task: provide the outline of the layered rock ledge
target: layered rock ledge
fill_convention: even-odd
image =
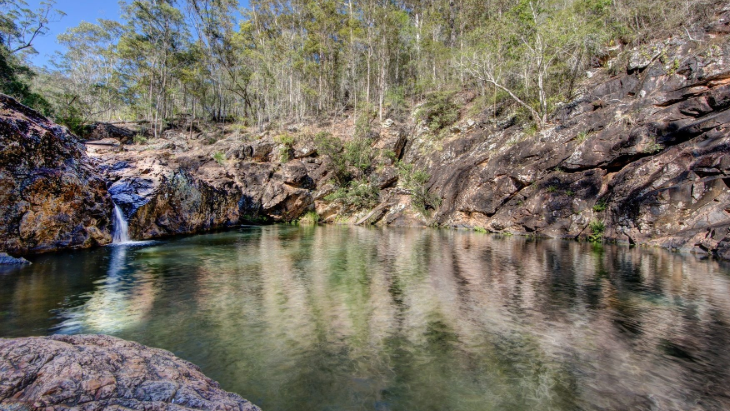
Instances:
[[[13,339],[0,339],[0,410],[99,410],[104,409],[147,410],[223,410],[260,411],[260,409],[238,395],[221,390],[218,383],[206,377],[197,366],[176,357],[168,351],[147,347],[140,344],[104,335],[59,335],[48,337],[33,337]]]

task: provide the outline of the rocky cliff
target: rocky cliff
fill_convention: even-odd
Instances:
[[[427,165],[431,171],[430,189],[444,200],[431,220],[438,225],[481,227],[493,232],[527,234],[574,238],[599,237],[634,244],[655,245],[730,258],[730,70],[730,44],[724,30],[730,15],[726,11],[702,38],[691,40],[681,36],[627,51],[606,62],[617,75],[610,76],[608,69],[594,69],[580,97],[556,111],[550,127],[538,131],[483,122],[472,131],[453,136],[425,160],[416,157],[430,142],[416,138],[409,150],[410,160]]]
[[[13,339],[0,339],[0,410],[65,410],[72,409],[95,410],[109,409],[142,410],[225,410],[256,411],[260,409],[237,395],[223,391],[216,382],[204,376],[198,367],[176,357],[168,351],[146,347],[140,344],[102,335],[83,335],[36,337]]]
[[[295,159],[294,148],[265,139],[248,142],[235,135],[222,138],[213,144],[201,144],[200,139],[189,140],[172,130],[155,143],[123,147],[114,142],[89,144],[90,154],[100,162],[99,169],[106,178],[113,201],[120,206],[129,220],[130,234],[134,239],[147,239],[170,235],[197,232],[247,223],[294,221],[313,207],[318,182],[322,182],[328,171],[322,160],[310,155],[301,160]],[[292,160],[282,162],[279,158],[283,150],[292,151]]]
[[[106,183],[86,154],[83,145],[65,129],[55,124],[39,114],[4,95],[0,96],[0,252],[19,254],[38,253],[62,249],[89,247],[111,243],[109,215],[113,205],[106,189]]]
[[[730,74],[729,9],[724,10],[704,32],[684,35],[630,49],[613,48],[597,58],[573,101],[559,104],[547,126],[538,130],[518,120],[519,115],[509,104],[474,112],[474,93],[460,93],[454,103],[461,108],[457,122],[436,133],[413,113],[397,121],[389,120],[371,127],[363,138],[373,155],[350,171],[353,182],[345,189],[338,177],[343,165],[314,137],[324,132],[350,143],[356,130],[352,117],[263,131],[239,126],[171,127],[154,140],[139,130],[96,124],[87,145],[94,167],[73,138],[36,114],[5,102],[3,125],[13,132],[1,138],[25,142],[3,146],[2,202],[10,212],[5,214],[0,238],[6,251],[24,253],[108,243],[110,198],[123,209],[135,240],[221,228],[246,223],[294,221],[313,211],[323,223],[441,226],[515,234],[612,241],[658,246],[730,258]]]

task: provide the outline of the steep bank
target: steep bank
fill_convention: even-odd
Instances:
[[[218,383],[204,376],[198,367],[176,357],[170,352],[103,335],[81,335],[67,336],[60,335],[48,337],[34,337],[14,339],[0,339],[0,409],[25,410],[37,409],[54,410],[78,409],[91,410],[114,409],[147,410],[188,410],[203,409],[255,411],[259,408],[237,395],[221,390]]]
[[[125,205],[138,239],[252,221],[291,221],[314,209],[322,221],[382,225],[430,225],[484,229],[490,232],[611,241],[660,246],[730,259],[730,71],[726,68],[730,53],[727,30],[730,12],[724,11],[701,37],[680,36],[628,50],[610,50],[599,67],[592,69],[577,99],[558,108],[547,127],[539,131],[517,123],[515,112],[508,107],[496,116],[490,108],[470,117],[466,110],[474,96],[456,96],[460,110],[456,123],[445,126],[446,132],[436,132],[417,117],[418,106],[406,120],[373,125],[366,139],[376,154],[361,178],[377,191],[377,201],[364,205],[332,195],[338,188],[332,157],[322,153],[312,135],[327,131],[347,142],[356,132],[350,120],[255,134],[224,130],[220,139],[205,144],[206,134],[197,132],[195,139],[185,139],[186,132],[170,130],[162,141],[98,153],[116,199]],[[418,188],[406,180],[416,170],[426,170],[429,177],[423,187],[432,204],[415,206]],[[291,136],[291,142],[281,142],[281,133]]]
[[[410,108],[410,112],[380,124],[371,119],[363,126],[352,114],[289,125],[272,125],[263,131],[239,124],[171,124],[154,140],[142,124],[135,128],[96,124],[86,147],[95,167],[72,137],[60,139],[59,147],[75,147],[52,156],[65,171],[79,173],[77,180],[68,177],[48,186],[37,185],[38,199],[13,202],[29,174],[45,176],[46,163],[23,164],[19,155],[2,157],[17,162],[4,167],[4,201],[12,211],[3,223],[5,251],[19,254],[108,243],[110,198],[121,207],[129,223],[131,238],[145,239],[210,230],[247,223],[296,221],[304,216],[327,223],[436,226],[475,229],[501,233],[612,241],[665,247],[730,259],[730,85],[728,29],[730,10],[724,10],[702,34],[683,35],[625,50],[617,46],[600,56],[582,84],[577,99],[560,105],[541,131],[524,122],[513,105],[478,107],[474,93],[461,91],[432,106],[427,100]],[[434,118],[451,120],[436,129],[423,112],[430,109]],[[31,123],[53,127],[35,113]],[[16,132],[17,137],[33,141],[32,133]],[[40,157],[40,148],[30,147],[30,158]],[[74,187],[61,185],[80,180]]]
[[[416,154],[430,142],[417,138],[409,151],[412,161],[426,164],[431,170],[430,189],[444,200],[432,219],[438,225],[481,227],[494,232],[543,235],[554,237],[583,238],[593,235],[626,243],[655,245],[730,258],[730,85],[730,45],[723,31],[712,26],[703,37],[694,41],[678,37],[622,53],[606,63],[620,69],[619,75],[609,76],[606,69],[595,70],[581,97],[557,110],[552,120],[553,125],[541,131],[532,131],[516,126],[504,128],[494,124],[483,124],[475,131],[453,137],[426,159],[417,159]],[[727,11],[718,21],[730,21]]]
[[[0,93],[0,211],[0,251],[15,254],[31,254],[71,248],[83,248],[107,244],[111,242],[109,218],[112,204],[106,189],[106,183],[86,154],[83,145],[65,129],[12,99]]]

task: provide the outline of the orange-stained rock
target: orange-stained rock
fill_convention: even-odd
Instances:
[[[111,242],[109,217],[112,209],[112,203],[106,189],[106,183],[97,172],[93,163],[87,156],[83,145],[65,129],[7,96],[0,94],[0,251],[12,254],[30,254],[70,248],[85,248]]]

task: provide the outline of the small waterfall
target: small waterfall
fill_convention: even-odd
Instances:
[[[124,243],[129,242],[128,227],[128,223],[120,207],[116,204],[114,205],[113,224],[113,243]]]

